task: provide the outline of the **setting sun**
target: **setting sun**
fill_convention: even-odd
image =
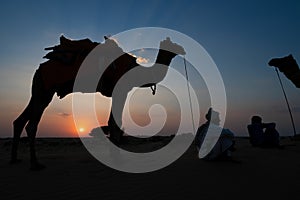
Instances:
[[[85,129],[83,128],[79,128],[79,132],[84,132]]]

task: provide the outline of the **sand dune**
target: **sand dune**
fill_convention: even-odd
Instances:
[[[247,139],[237,139],[237,150],[233,156],[240,163],[226,162],[207,162],[198,159],[196,149],[192,145],[185,154],[172,164],[160,170],[154,172],[141,174],[133,174],[116,171],[100,163],[89,154],[78,138],[46,138],[38,138],[37,143],[37,148],[40,161],[48,167],[44,170],[35,172],[29,170],[29,159],[27,141],[23,139],[20,146],[20,157],[23,161],[17,165],[8,165],[11,143],[11,139],[0,139],[0,199],[61,199],[160,199],[189,199],[193,198],[206,199],[224,198],[239,199],[260,199],[264,198],[273,199],[289,199],[298,195],[300,186],[300,141],[291,141],[286,138],[281,142],[288,145],[283,149],[264,149],[251,147]],[[145,146],[156,146],[158,141],[149,141]],[[127,145],[139,145],[134,142]]]

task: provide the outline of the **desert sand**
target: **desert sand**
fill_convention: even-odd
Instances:
[[[29,171],[29,160],[28,143],[25,137],[21,142],[19,151],[22,162],[16,165],[10,165],[9,160],[11,144],[11,138],[3,139],[0,142],[0,200],[29,199],[115,199],[214,199],[220,198],[225,199],[299,199],[300,181],[300,141],[287,138],[282,139],[281,143],[285,145],[285,149],[265,149],[252,147],[247,138],[238,138],[236,144],[237,150],[233,155],[235,162],[223,161],[210,162],[197,159],[196,147],[192,146],[180,158],[170,165],[160,170],[148,173],[136,174],[121,172],[110,168],[99,162],[85,149],[79,138],[37,138],[37,149],[40,162],[48,167],[41,171]],[[140,145],[156,146],[158,141],[153,140],[142,144],[127,143],[128,147],[133,144],[136,149]]]

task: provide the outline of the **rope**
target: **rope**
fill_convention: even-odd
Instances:
[[[187,86],[189,99],[190,109],[192,121],[192,125],[194,133],[196,133],[194,122],[194,118],[193,113],[192,104],[190,92],[189,81],[189,79],[187,71],[186,61],[185,56],[184,57],[183,56],[184,60],[185,73],[187,81]]]
[[[291,120],[293,128],[294,134],[295,137],[296,135],[296,130],[292,114],[289,103],[287,97],[286,93],[283,86],[279,73],[277,68],[275,66],[275,70],[276,72],[281,86],[285,99],[287,105]]]

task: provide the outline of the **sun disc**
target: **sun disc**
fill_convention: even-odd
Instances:
[[[84,132],[84,128],[79,128],[79,132]]]

